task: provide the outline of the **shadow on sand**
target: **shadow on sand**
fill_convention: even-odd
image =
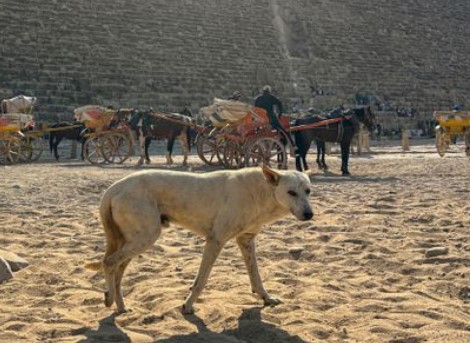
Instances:
[[[163,339],[154,340],[153,342],[166,343],[240,343],[244,342],[275,343],[287,342],[296,343],[307,343],[297,336],[294,336],[274,325],[262,321],[261,316],[262,307],[255,307],[244,310],[238,320],[238,328],[229,330],[225,330],[219,333],[210,331],[202,319],[196,315],[187,315],[183,318],[197,327],[198,332],[194,333],[178,335]],[[115,321],[116,315],[112,315],[102,319],[99,323],[99,327],[95,330],[85,327],[73,331],[75,335],[86,335],[85,339],[79,341],[80,343],[103,342],[132,342],[128,335],[116,325]]]

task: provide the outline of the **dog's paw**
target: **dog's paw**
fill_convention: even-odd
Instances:
[[[264,306],[275,306],[282,303],[282,301],[280,299],[276,298],[269,297],[269,298],[262,299],[264,300]]]
[[[114,300],[110,295],[108,291],[105,291],[104,294],[104,302],[106,307],[111,307],[113,304]]]
[[[182,313],[186,315],[190,314],[194,314],[194,310],[192,306],[191,307],[187,306],[184,303],[181,309]]]
[[[117,314],[115,315],[119,315],[132,312],[132,310],[130,309],[123,308],[121,309],[117,309],[115,313]]]

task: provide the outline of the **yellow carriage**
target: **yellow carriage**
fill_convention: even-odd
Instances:
[[[465,141],[465,152],[468,157],[470,157],[470,112],[460,111],[434,111],[434,117],[438,123],[435,129],[436,131],[436,146],[438,154],[442,157],[444,156],[450,145],[458,137],[463,137]]]
[[[20,131],[34,124],[32,115],[23,113],[5,113],[0,115],[0,164],[14,164],[23,159],[22,150],[25,135]]]

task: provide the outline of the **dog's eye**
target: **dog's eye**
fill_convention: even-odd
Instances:
[[[298,194],[294,191],[290,190],[289,192],[288,190],[288,194],[294,197],[296,197]]]
[[[311,192],[311,190],[310,189],[306,189],[306,191],[305,191],[308,196]]]

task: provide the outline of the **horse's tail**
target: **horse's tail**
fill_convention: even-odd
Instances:
[[[104,230],[105,234],[106,244],[106,249],[103,260],[84,264],[84,267],[91,270],[100,271],[103,269],[103,261],[107,257],[114,253],[123,245],[125,241],[119,228],[113,219],[112,215],[112,211],[111,204],[112,196],[109,191],[106,192],[101,201],[100,210],[100,215]]]

